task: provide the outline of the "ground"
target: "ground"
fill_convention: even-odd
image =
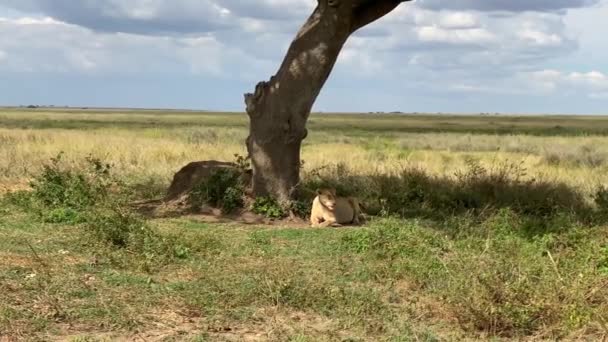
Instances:
[[[608,182],[608,117],[457,115],[393,115],[313,114],[303,152],[303,181],[310,186],[339,183],[339,192],[358,192],[374,215],[364,227],[314,229],[304,225],[241,224],[228,221],[211,222],[201,215],[132,218],[126,204],[118,218],[99,203],[91,203],[82,213],[86,219],[74,221],[65,207],[39,207],[16,196],[62,151],[61,170],[78,174],[89,167],[90,156],[111,164],[111,172],[130,202],[161,198],[175,172],[192,160],[235,160],[235,154],[243,154],[248,121],[244,114],[146,111],[14,110],[0,109],[0,271],[0,341],[38,340],[43,341],[362,341],[541,340],[601,340],[608,337],[608,214],[608,196],[602,189]],[[122,246],[110,243],[123,235],[111,229],[116,226],[130,232]]]

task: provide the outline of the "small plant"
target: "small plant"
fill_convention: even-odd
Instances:
[[[311,205],[308,201],[304,201],[300,200],[301,201],[293,201],[291,205],[291,211],[297,216],[304,219],[310,217],[311,211]]]
[[[286,214],[284,210],[275,199],[268,197],[259,197],[255,199],[252,207],[252,211],[257,214],[262,215],[269,218],[276,219],[282,218],[286,216]]]
[[[222,210],[226,213],[230,213],[239,208],[242,208],[244,204],[243,197],[243,192],[242,188],[238,187],[230,187],[226,189],[222,198],[221,205]]]
[[[44,218],[44,221],[48,223],[55,223],[76,224],[84,222],[85,218],[77,211],[71,208],[57,208],[50,210]]]
[[[96,238],[109,244],[114,247],[125,248],[137,240],[142,240],[149,230],[144,221],[138,218],[128,211],[123,211],[116,208],[106,211],[99,210],[91,213],[88,218],[86,227]]]
[[[194,209],[198,209],[205,204],[222,209],[223,212],[228,213],[243,206],[243,196],[244,192],[243,188],[240,184],[240,175],[237,170],[225,169],[221,169],[216,171],[207,179],[194,188],[189,197],[190,203]]]

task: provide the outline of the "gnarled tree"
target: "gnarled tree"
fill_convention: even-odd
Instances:
[[[299,182],[301,142],[307,135],[306,123],[313,105],[322,88],[329,76],[341,51],[349,36],[359,29],[389,13],[402,3],[411,0],[317,0],[318,4],[311,15],[299,31],[290,46],[285,58],[276,75],[272,76],[270,80],[258,83],[254,93],[245,94],[246,110],[250,119],[250,133],[246,143],[253,168],[253,190],[255,195],[276,197],[281,203],[289,203]]]

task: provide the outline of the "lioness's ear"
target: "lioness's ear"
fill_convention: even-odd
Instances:
[[[321,189],[317,189],[316,192],[317,195],[321,195]]]

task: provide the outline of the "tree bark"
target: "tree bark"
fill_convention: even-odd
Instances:
[[[312,107],[322,88],[328,78],[347,39],[353,32],[392,11],[403,0],[318,0],[318,5],[297,34],[290,46],[284,60],[277,73],[267,81],[258,83],[254,93],[245,94],[246,110],[250,119],[250,131],[246,143],[253,169],[253,191],[256,196],[272,196],[285,205],[294,197],[299,181],[301,142],[307,137],[306,123]]]

